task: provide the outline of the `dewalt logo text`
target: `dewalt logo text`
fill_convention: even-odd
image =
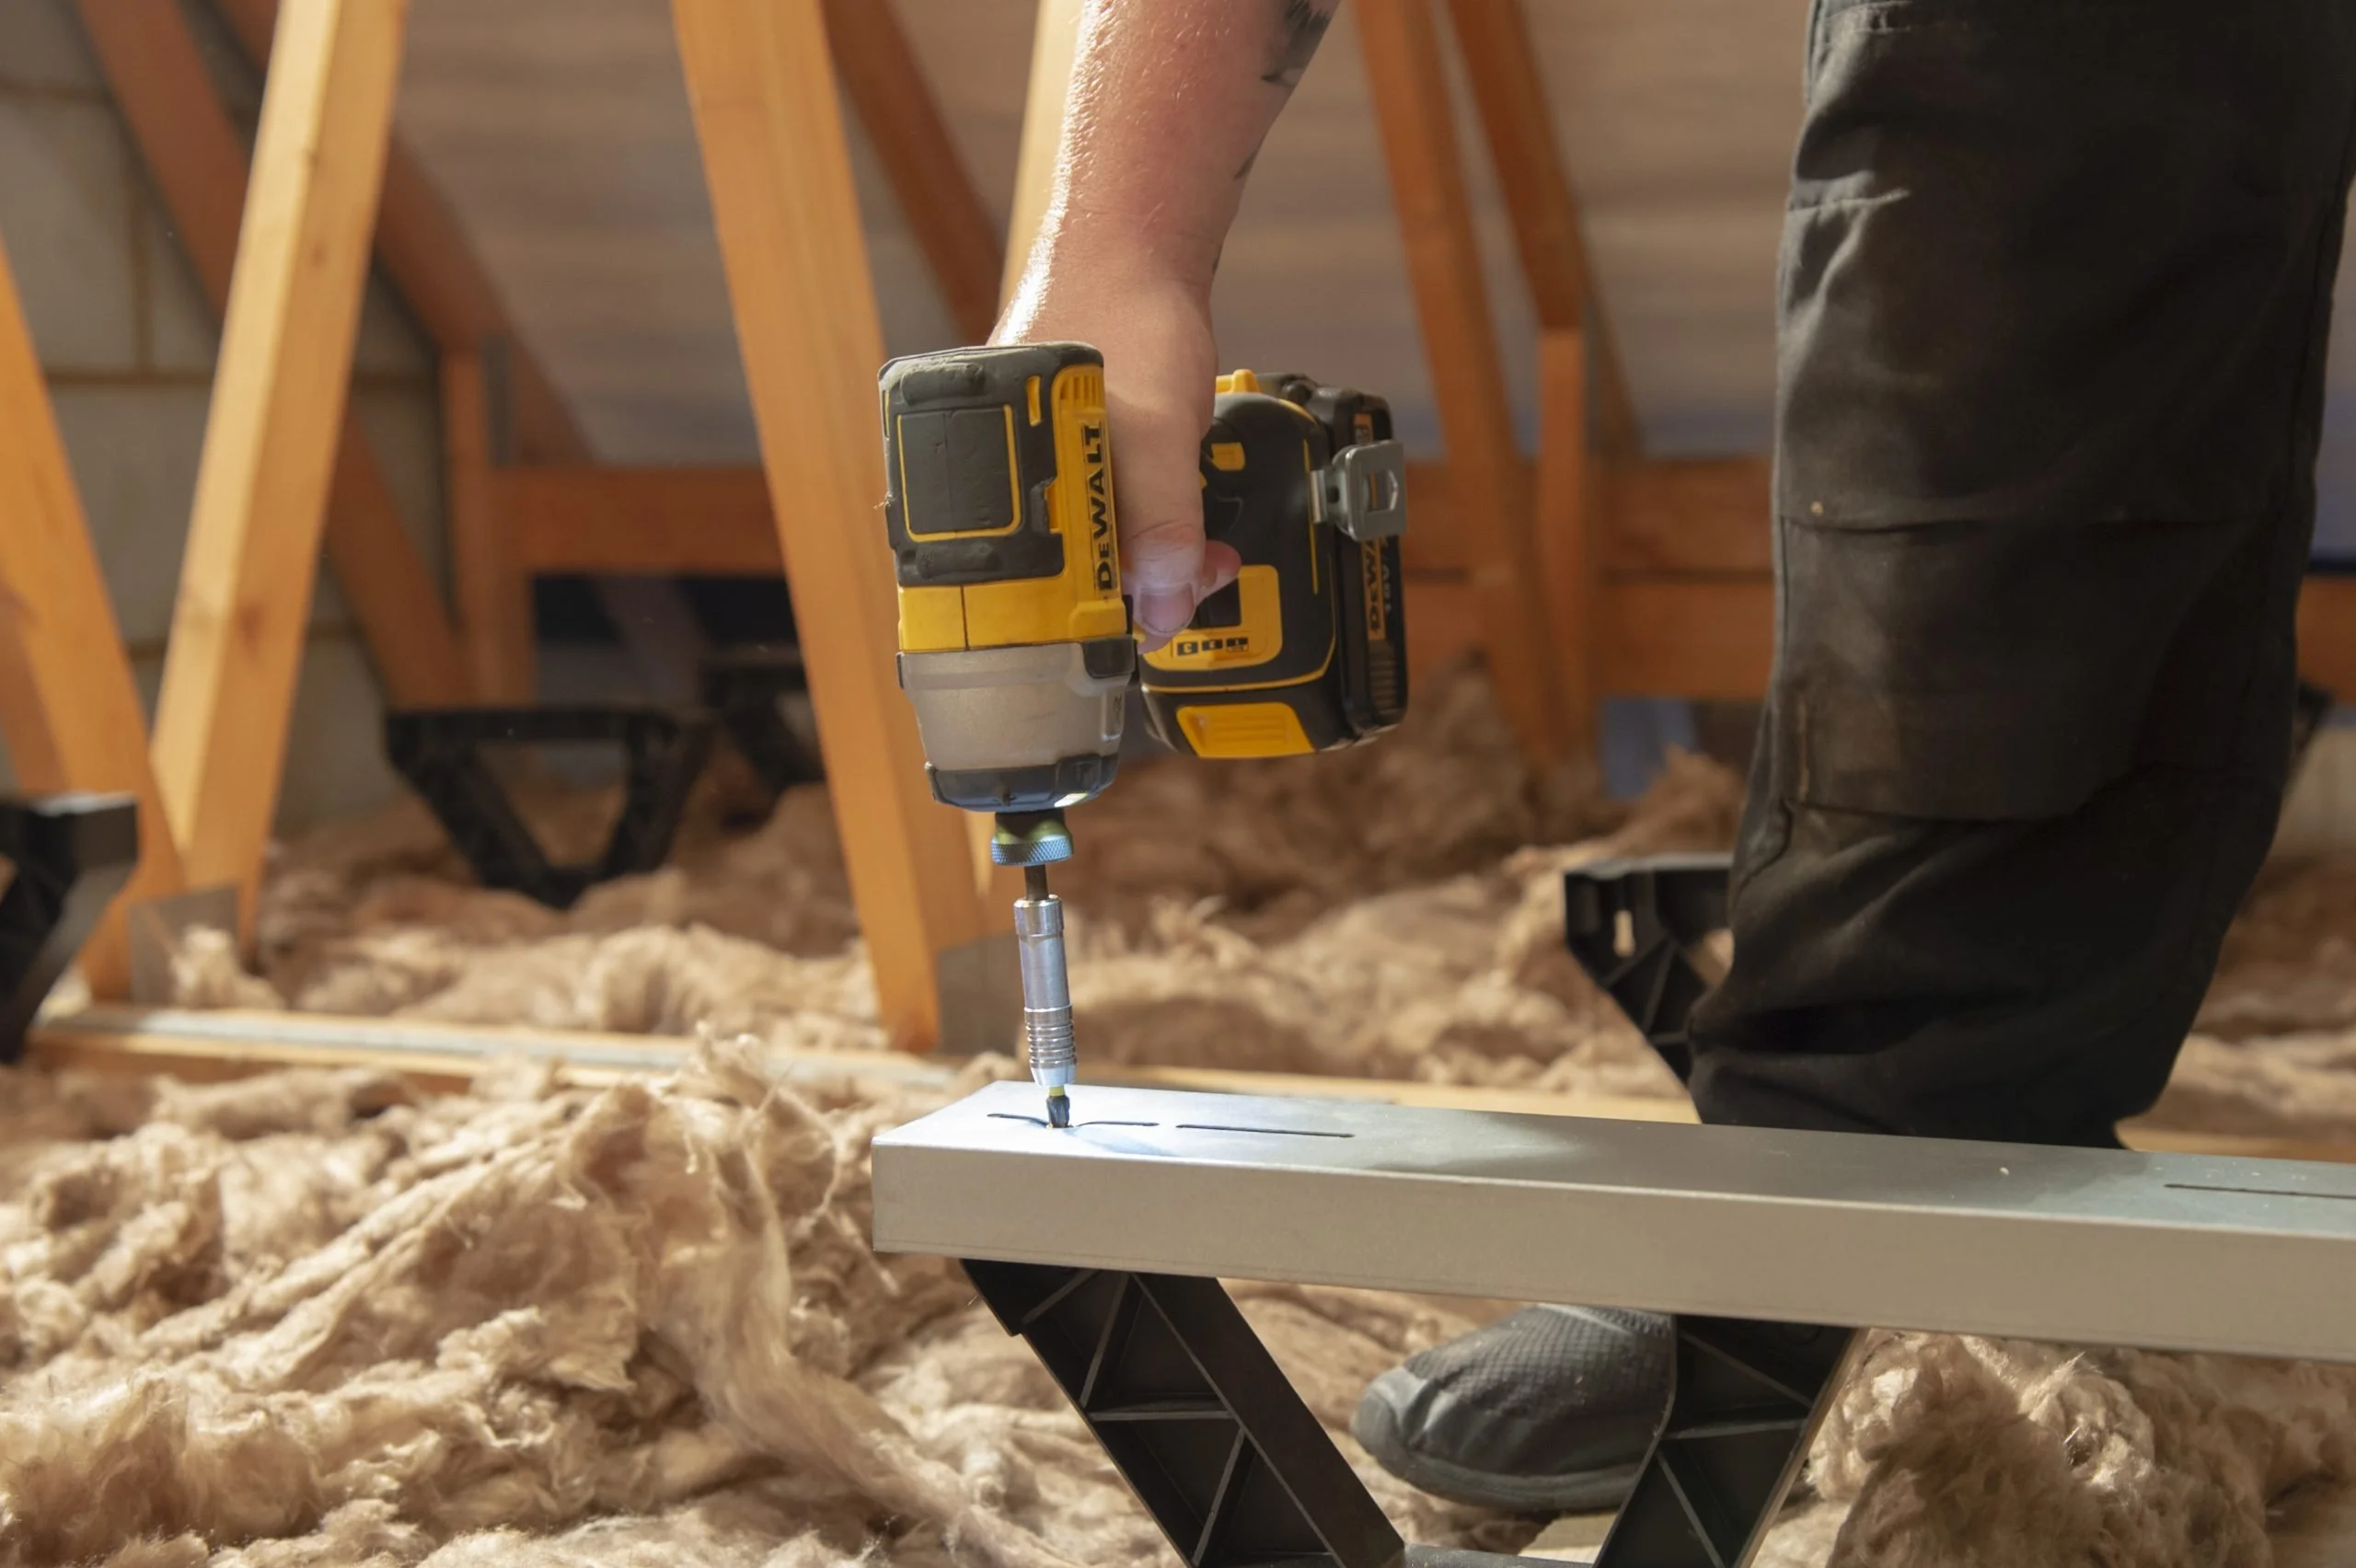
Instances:
[[[1099,594],[1111,594],[1117,587],[1117,571],[1104,430],[1101,423],[1083,423],[1081,432],[1088,496],[1091,544],[1094,551],[1094,584]]]

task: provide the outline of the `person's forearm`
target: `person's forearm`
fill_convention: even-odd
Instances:
[[[1252,160],[1313,53],[1340,0],[1090,0],[1083,16],[1059,174],[1031,262],[1034,276],[1052,256],[1058,266],[1102,267],[1116,277],[1146,273],[1207,292],[1224,238],[1236,213]]]

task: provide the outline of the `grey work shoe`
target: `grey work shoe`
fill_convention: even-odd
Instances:
[[[1426,1350],[1377,1378],[1366,1390],[1351,1431],[1386,1470],[1421,1489],[1451,1500],[1520,1513],[1588,1511],[1617,1507],[1631,1489],[1668,1403],[1672,1378],[1672,1329],[1668,1317],[1630,1311],[1542,1306],[1525,1309],[1459,1339]]]

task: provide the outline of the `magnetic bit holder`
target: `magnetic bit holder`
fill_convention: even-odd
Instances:
[[[586,705],[560,707],[477,707],[387,712],[384,745],[389,761],[424,800],[484,886],[519,892],[552,908],[566,909],[591,885],[619,876],[655,870],[667,857],[691,788],[710,754],[713,720],[701,709]],[[602,854],[592,862],[554,864],[527,827],[483,752],[486,745],[607,743],[620,749],[626,771],[623,802]]]
[[[996,814],[989,846],[994,864],[1022,868],[1040,868],[1071,859],[1074,847],[1063,812],[1052,810],[1041,812],[1002,812]]]
[[[823,762],[786,722],[779,706],[784,698],[807,694],[807,674],[802,652],[796,648],[753,647],[726,650],[705,658],[699,669],[700,701],[773,799],[800,785],[823,780]]]
[[[1611,998],[1682,1081],[1690,1077],[1692,1057],[1687,1024],[1691,1011],[1715,979],[1695,957],[1706,938],[1727,926],[1731,856],[1718,852],[1600,861],[1565,873],[1565,938],[1569,950],[1589,978]]]
[[[1217,1280],[970,1259],[964,1271],[1002,1327],[1028,1343],[1188,1568],[1509,1568],[1539,1560],[1405,1544]],[[1730,1568],[1750,1561],[1804,1460],[1823,1405],[1860,1336],[1849,1329],[1690,1317],[1677,1320],[1672,1396],[1642,1472],[1594,1562],[1595,1568]]]
[[[0,899],[0,1063],[19,1060],[33,1018],[135,867],[138,856],[138,822],[135,797],[120,793],[71,793],[41,797],[0,799],[0,856],[11,864],[14,874]]]

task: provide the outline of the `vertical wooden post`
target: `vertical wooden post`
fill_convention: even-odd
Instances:
[[[133,878],[84,946],[80,963],[95,995],[110,999],[130,995],[130,965],[125,915],[130,905],[181,891],[180,861],[150,766],[139,698],[5,251],[0,249],[0,519],[5,519],[5,547],[0,547],[0,723],[18,785],[27,793],[132,792],[138,798],[140,860]]]
[[[1485,660],[1501,708],[1527,755],[1542,760],[1563,755],[1567,741],[1533,547],[1526,485],[1474,233],[1431,0],[1358,0],[1359,30],[1447,452],[1454,523],[1463,535],[1468,574],[1485,622]]]
[[[673,0],[673,15],[718,232],[847,864],[876,978],[882,1020],[896,1043],[924,1048],[942,1040],[1006,1043],[1010,1013],[975,1028],[979,1005],[957,989],[968,971],[983,985],[1013,962],[976,962],[976,953],[998,947],[976,894],[960,814],[931,801],[912,713],[896,687],[895,578],[881,524],[881,432],[874,378],[883,358],[881,333],[818,0]]]
[[[217,98],[179,0],[77,0],[83,26],[172,223],[175,235],[216,315],[227,306],[248,182],[247,155],[233,123]],[[461,701],[469,689],[458,642],[432,575],[404,528],[398,507],[355,416],[344,411],[324,533],[326,548],[388,699],[398,705],[437,705]]]
[[[1600,753],[1600,684],[1596,651],[1600,547],[1587,444],[1588,364],[1587,340],[1577,329],[1542,331],[1539,343],[1539,446],[1536,468],[1536,549],[1556,650],[1562,719],[1571,755],[1591,757]]]
[[[484,701],[528,704],[536,696],[535,648],[530,579],[515,568],[506,519],[501,517],[494,478],[492,379],[481,351],[445,348],[440,357],[439,380],[453,579],[473,686]]]
[[[153,756],[191,882],[233,882],[248,896],[259,875],[275,809],[366,268],[402,42],[403,0],[284,0],[266,87],[156,719]]]

